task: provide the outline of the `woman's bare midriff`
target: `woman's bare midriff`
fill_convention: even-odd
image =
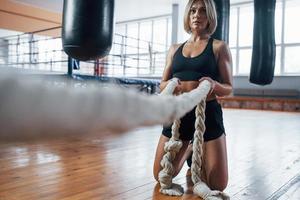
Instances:
[[[189,92],[194,89],[198,87],[199,83],[199,81],[181,81],[181,86],[180,84],[181,90],[183,93],[188,92]],[[216,95],[212,93],[213,94],[208,95],[206,101],[210,101],[211,100],[216,99]]]

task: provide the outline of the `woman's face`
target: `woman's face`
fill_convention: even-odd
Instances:
[[[190,10],[189,22],[191,30],[199,32],[198,31],[202,32],[203,31],[207,29],[208,23],[207,17],[205,4],[200,0],[198,0],[193,3]]]

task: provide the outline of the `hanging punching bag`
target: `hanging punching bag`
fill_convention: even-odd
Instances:
[[[215,0],[215,3],[218,17],[217,22],[217,26],[216,30],[212,36],[213,38],[225,41],[227,44],[229,41],[229,25],[230,7],[230,1],[228,0]]]
[[[257,84],[262,85],[270,84],[273,80],[275,64],[276,49],[275,42],[274,22],[275,6],[276,0],[254,0],[254,9],[255,13],[254,18],[253,44],[252,54],[252,58],[250,76],[250,82]]]
[[[63,48],[66,53],[73,58],[80,60],[87,60],[99,58],[106,56],[109,52],[111,48],[113,36],[114,18],[114,0],[64,0],[63,11],[62,36]]]

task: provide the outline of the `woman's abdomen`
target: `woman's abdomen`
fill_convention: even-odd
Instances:
[[[198,87],[199,83],[199,81],[181,81],[181,92],[184,93],[189,92],[194,89]],[[214,94],[210,94],[207,98],[206,100],[208,101],[212,100],[216,98],[216,95]]]

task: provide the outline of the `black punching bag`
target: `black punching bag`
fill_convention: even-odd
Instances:
[[[230,1],[228,0],[216,0],[214,1],[215,3],[218,17],[217,22],[217,27],[215,32],[212,36],[213,38],[225,41],[227,44],[229,41],[229,25],[230,7]]]
[[[62,39],[64,51],[71,57],[80,60],[87,60],[100,58],[106,56],[109,52],[111,48],[113,38],[114,16],[114,0],[64,0],[63,11]]]
[[[273,81],[275,64],[276,48],[275,43],[274,20],[275,10],[275,6],[276,0],[254,0],[254,8],[255,12],[254,19],[253,44],[252,57],[250,77],[250,82],[255,84],[264,85],[269,84]]]

